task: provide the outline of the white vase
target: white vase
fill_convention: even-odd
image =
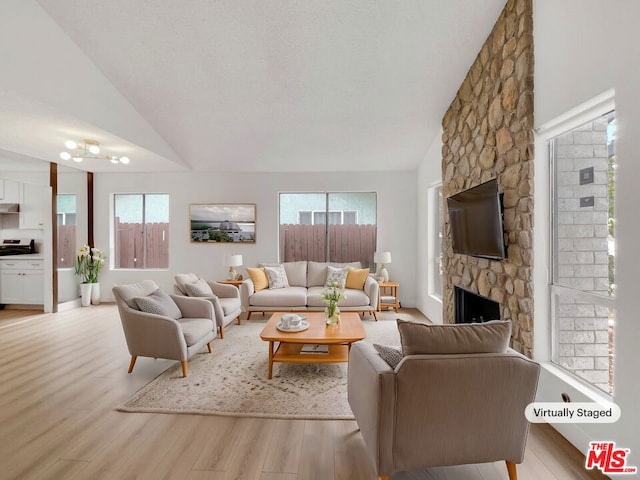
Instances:
[[[81,295],[81,305],[84,307],[89,306],[91,301],[91,296],[92,284],[88,283],[82,283],[81,285],[80,283]]]
[[[100,283],[96,282],[91,284],[91,304],[95,305],[99,305],[100,303],[101,298]]]

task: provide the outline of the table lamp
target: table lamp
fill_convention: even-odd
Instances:
[[[238,254],[233,254],[225,256],[224,263],[225,266],[229,267],[228,280],[235,280],[237,277],[237,273],[234,267],[241,266],[243,263],[242,255]]]
[[[376,280],[381,283],[389,280],[388,272],[384,266],[384,264],[391,263],[391,252],[374,252],[374,261],[377,265],[378,269],[376,276]]]

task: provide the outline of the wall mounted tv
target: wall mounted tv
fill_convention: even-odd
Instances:
[[[504,238],[503,209],[502,195],[498,189],[497,179],[493,179],[447,198],[447,202],[451,231],[453,252],[456,253],[492,259],[506,259],[506,250]]]

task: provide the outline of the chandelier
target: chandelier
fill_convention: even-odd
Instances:
[[[122,163],[123,164],[129,164],[130,160],[129,158],[125,156],[119,157],[111,155],[100,155],[99,141],[89,139],[85,139],[80,143],[76,143],[75,141],[69,140],[64,143],[68,151],[64,151],[60,153],[60,158],[64,160],[72,160],[77,163],[81,162],[85,159],[102,159],[107,160],[114,164]]]

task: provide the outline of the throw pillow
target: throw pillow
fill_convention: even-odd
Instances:
[[[373,346],[376,350],[382,359],[394,369],[399,364],[403,357],[402,352],[400,347],[386,346],[374,343]]]
[[[339,288],[344,289],[345,287],[346,279],[349,267],[337,267],[327,266],[327,276],[325,284],[325,287],[331,287],[337,284]]]
[[[254,285],[254,291],[259,291],[265,289],[269,287],[269,283],[264,268],[247,268],[248,273]]]
[[[284,267],[283,265],[279,265],[274,267],[265,266],[264,268],[268,281],[270,289],[276,289],[289,287],[289,285]]]
[[[200,279],[195,282],[185,284],[184,288],[188,296],[193,297],[210,297],[215,296],[211,288],[207,282],[203,279]]]
[[[363,290],[364,288],[365,282],[369,274],[369,269],[357,269],[349,267],[346,279],[346,288],[350,289]]]
[[[403,355],[426,354],[462,354],[485,353],[504,353],[508,347],[511,334],[511,322],[498,320],[482,323],[434,325],[411,322],[399,319],[397,321],[401,341]]]
[[[169,295],[160,289],[157,289],[152,293],[144,297],[136,297],[135,300],[136,304],[141,311],[148,313],[159,315],[176,319],[182,318],[182,314],[176,303],[174,301]]]

